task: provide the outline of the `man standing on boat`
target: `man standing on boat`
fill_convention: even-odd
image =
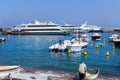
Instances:
[[[79,73],[80,80],[84,80],[86,71],[86,64],[82,63],[79,65],[79,71],[78,69]]]

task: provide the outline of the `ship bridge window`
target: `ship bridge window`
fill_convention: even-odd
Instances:
[[[27,27],[56,27],[58,25],[30,25]]]
[[[24,29],[21,31],[54,31],[59,30],[61,29]]]

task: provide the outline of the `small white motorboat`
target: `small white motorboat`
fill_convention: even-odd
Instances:
[[[68,50],[69,48],[71,52],[74,53],[80,52],[85,48],[87,47],[88,43],[89,42],[82,42],[78,43],[80,42],[76,42],[74,43],[69,46],[68,45]]]
[[[92,41],[99,40],[101,40],[101,34],[99,33],[95,33],[91,36],[92,40]]]
[[[79,36],[77,37],[72,39],[71,41],[71,45],[68,46],[68,50],[72,53],[76,53],[81,52],[87,47],[88,43],[89,42],[83,41],[83,39]]]
[[[68,48],[66,47],[71,45],[71,41],[69,40],[64,40],[62,44],[58,46],[58,51],[64,51]]]
[[[58,51],[65,51],[66,49],[66,45],[62,45],[64,44],[58,46]]]
[[[67,48],[67,46],[71,45],[71,41],[69,40],[65,40],[61,41],[60,39],[59,43],[53,45],[49,47],[49,50],[52,51],[54,50],[59,51],[65,51]]]
[[[57,43],[49,47],[50,52],[51,51],[55,51],[53,50],[57,51],[59,46],[62,45],[63,41],[64,40],[59,40],[59,43]]]
[[[4,42],[5,40],[5,38],[0,38],[0,42]]]
[[[113,41],[114,39],[118,39],[119,35],[115,34],[113,34],[109,37],[109,41]]]
[[[84,80],[94,80],[98,77],[99,73],[99,70],[98,69],[94,70],[96,69],[90,69],[92,70],[87,70],[87,72],[86,72]]]

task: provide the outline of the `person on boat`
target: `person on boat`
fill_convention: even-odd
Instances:
[[[79,66],[79,71],[78,69],[79,73],[80,80],[84,80],[86,71],[86,64],[85,63],[81,63]]]

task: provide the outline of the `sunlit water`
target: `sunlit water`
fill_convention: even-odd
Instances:
[[[97,48],[96,50],[96,44],[100,42],[96,42],[92,43],[90,40],[88,47],[86,49],[88,54],[85,56],[82,54],[69,54],[66,52],[49,52],[48,47],[55,43],[57,43],[59,39],[68,39],[70,40],[72,36],[68,35],[63,36],[53,35],[16,35],[3,36],[1,37],[5,37],[6,41],[4,43],[0,43],[0,64],[14,65],[18,64],[24,67],[39,69],[46,70],[61,71],[72,72],[76,73],[78,69],[79,64],[82,62],[86,63],[87,67],[90,69],[96,68],[100,70],[100,74],[102,75],[111,76],[120,76],[120,48],[112,49],[112,43],[108,41],[108,37],[111,36],[111,33],[102,33],[102,44],[105,40],[105,45],[103,46],[99,46],[98,50]],[[108,50],[110,54],[109,58],[108,56],[107,58],[106,55],[105,55]]]

